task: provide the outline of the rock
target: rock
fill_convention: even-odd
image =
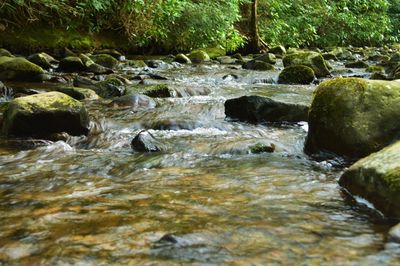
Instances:
[[[127,65],[134,68],[143,68],[147,67],[147,66],[143,60],[128,60],[127,62],[126,60],[126,65]]]
[[[224,56],[226,55],[226,51],[223,47],[219,46],[220,47],[210,47],[202,49],[204,51],[207,53],[210,59],[215,59],[219,57]]]
[[[94,100],[99,99],[99,97],[94,90],[85,88],[73,87],[61,87],[56,89],[56,91],[58,91],[68,95],[73,98],[77,100]]]
[[[400,243],[400,224],[397,224],[397,225],[391,228],[388,235],[388,241],[391,242]]]
[[[273,153],[275,150],[275,144],[271,143],[270,145],[260,144],[262,143],[258,143],[254,145],[249,147],[251,153],[255,154],[264,153]]]
[[[275,54],[276,55],[282,55],[286,54],[286,50],[284,46],[280,45],[278,46],[276,46],[268,50],[270,51],[267,52]]]
[[[332,53],[323,53],[322,55],[325,60],[333,60],[337,61],[338,60],[336,56]]]
[[[377,61],[375,62],[382,61],[389,61],[390,59],[390,57],[386,55],[376,54],[372,55],[371,54],[368,58],[369,61]]]
[[[390,217],[396,218],[400,218],[400,142],[396,142],[396,143],[366,157],[357,162],[344,172],[339,181],[339,184],[347,189],[351,194],[360,196],[373,203],[375,207]]]
[[[139,152],[157,152],[163,150],[162,146],[154,137],[150,132],[146,131],[140,131],[142,132],[138,133],[132,141],[131,144],[132,149]]]
[[[370,77],[371,80],[387,80],[387,78],[385,74],[381,72],[373,72]]]
[[[284,57],[283,59],[283,63],[285,67],[296,65],[304,65],[309,67],[313,69],[315,74],[318,78],[330,76],[330,72],[328,69],[324,59],[323,59],[322,55],[316,52],[299,52],[297,53],[289,54]]]
[[[173,97],[173,93],[171,89],[166,85],[162,84],[159,84],[155,85],[141,85],[129,87],[126,94],[128,95],[143,94],[150,97],[159,98],[164,98]]]
[[[44,70],[39,66],[30,62],[24,58],[18,57],[14,57],[0,56],[0,80],[7,80],[30,81],[42,81],[43,79]]]
[[[239,53],[235,53],[237,54],[232,55],[232,58],[234,58],[238,60],[243,61],[244,60],[241,54]]]
[[[368,64],[364,62],[359,60],[359,61],[350,62],[345,64],[345,67],[348,68],[368,68]]]
[[[215,59],[221,64],[235,64],[237,61],[238,60],[229,56],[222,56]]]
[[[101,54],[106,54],[111,56],[118,60],[120,60],[123,55],[118,51],[114,49],[100,49],[102,50],[97,50],[92,54],[96,55]]]
[[[35,53],[37,54],[30,55],[27,59],[31,62],[45,69],[55,68],[59,62],[59,61],[55,59],[51,56],[45,53]]]
[[[157,104],[156,103],[151,97],[145,95],[139,94],[136,94],[132,95],[126,95],[112,99],[114,100],[107,106],[114,107],[131,107],[135,109],[151,109],[155,108]]]
[[[255,58],[253,59],[256,60],[261,61],[271,64],[275,64],[276,62],[276,57],[275,55],[271,53],[267,53],[267,54],[262,55]]]
[[[9,57],[14,57],[9,51],[3,48],[0,48],[0,57],[4,56]]]
[[[283,69],[283,71],[279,74],[278,83],[283,84],[308,84],[312,83],[315,79],[315,75],[313,69],[307,66],[301,65],[293,65],[295,66],[290,66]]]
[[[195,50],[190,53],[188,57],[194,63],[200,63],[210,61],[210,57],[209,56],[205,51],[201,50]]]
[[[331,51],[329,52],[335,55],[339,60],[354,60],[356,59],[351,52],[346,48],[340,47],[336,47]]]
[[[114,69],[119,63],[119,61],[112,56],[107,54],[98,54],[96,55],[89,56],[95,63],[107,68],[112,69]]]
[[[74,56],[70,56],[64,58],[60,61],[58,69],[59,71],[68,72],[78,72],[85,71],[86,68],[82,61],[79,57]]]
[[[167,69],[170,68],[170,65],[167,63],[161,60],[146,60],[145,62],[148,67],[153,68]]]
[[[3,131],[6,135],[11,135],[27,137],[45,137],[54,133],[65,132],[71,135],[86,135],[89,130],[89,119],[88,114],[83,104],[67,95],[59,92],[50,92],[17,98],[10,102],[4,114]]]
[[[274,66],[268,63],[261,61],[256,60],[252,60],[242,65],[244,66],[241,66],[245,69],[253,70],[264,71],[273,70],[274,68]]]
[[[400,116],[400,83],[391,81],[371,80],[356,78],[337,78],[337,79],[325,81],[319,85],[315,92],[309,114],[309,129],[305,149],[309,153],[314,153],[321,150],[330,151],[340,155],[344,155],[352,157],[362,157],[381,149],[399,137],[400,129],[400,125],[397,118]]]
[[[114,72],[109,68],[107,68],[94,62],[91,58],[86,55],[82,54],[80,54],[79,57],[83,63],[86,69],[86,71],[91,72],[98,75],[103,74],[110,74]]]
[[[225,112],[226,116],[231,118],[254,123],[265,122],[294,122],[307,121],[308,113],[308,106],[278,102],[266,97],[256,96],[243,96],[243,97],[227,100],[225,103]]]
[[[123,82],[116,78],[113,78],[103,81],[97,83],[96,86],[95,92],[100,96],[103,98],[110,98],[117,97],[121,96],[125,94],[126,89]]]
[[[372,72],[370,73],[377,72],[382,72],[383,74],[384,68],[383,66],[376,65],[372,65],[374,66],[370,66],[365,70],[368,72]]]
[[[191,60],[185,55],[181,53],[177,55],[176,55],[173,61],[178,62],[182,64],[190,64],[191,62]]]

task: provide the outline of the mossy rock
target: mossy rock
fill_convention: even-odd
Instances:
[[[55,68],[59,61],[55,59],[51,56],[45,53],[37,53],[29,56],[27,59],[31,62],[45,69]]]
[[[181,53],[179,54],[177,54],[173,60],[173,61],[183,64],[190,64],[191,62],[191,60],[185,55]]]
[[[124,55],[115,49],[101,49],[99,50],[95,50],[93,54],[95,55],[102,54],[106,54],[111,56],[118,60]]]
[[[271,64],[275,64],[276,62],[276,56],[272,53],[268,53],[260,56],[257,56],[257,57],[253,59],[257,61],[261,61]]]
[[[372,55],[371,54],[368,58],[368,60],[373,61],[389,61],[390,59],[390,57],[386,55],[376,54]]]
[[[63,93],[59,92],[50,92],[39,94],[17,98],[10,102],[4,114],[3,130],[4,134],[26,137],[45,137],[55,133],[65,132],[71,135],[80,135],[88,133],[89,123],[89,119],[87,111],[82,103]]]
[[[76,77],[74,80],[73,84],[75,87],[86,88],[93,90],[97,93],[96,94],[103,98],[109,98],[118,97],[124,95],[126,91],[126,88],[124,82],[119,79],[115,77],[110,78],[103,81],[97,82],[97,83],[87,78],[81,77]]]
[[[282,55],[286,54],[286,50],[284,46],[280,45],[278,46],[276,46],[268,50],[270,51],[267,52],[275,54],[276,55]]]
[[[295,53],[286,55],[283,59],[283,63],[285,67],[296,65],[304,65],[309,67],[313,69],[315,74],[318,78],[323,77],[330,75],[330,72],[322,55],[316,52],[298,52],[300,53]]]
[[[0,57],[5,56],[10,57],[14,57],[14,55],[13,55],[7,50],[3,48],[0,48]]]
[[[245,69],[253,70],[264,71],[273,70],[275,69],[273,65],[265,62],[264,61],[252,60],[248,62],[242,65],[244,66],[241,66]]]
[[[278,83],[283,84],[309,84],[314,81],[315,77],[315,75],[313,69],[307,66],[301,65],[294,65],[296,66],[291,66],[284,68],[280,74],[279,73]]]
[[[368,156],[368,157],[361,159],[344,172],[339,181],[339,184],[347,189],[351,194],[363,197],[372,203],[377,208],[385,214],[393,218],[400,218],[400,142],[396,142],[396,143]]]
[[[80,54],[79,57],[83,63],[85,67],[85,71],[94,73],[95,74],[109,74],[114,72],[109,68],[103,66],[96,63],[88,56],[84,54]]]
[[[258,143],[249,147],[251,153],[255,154],[266,153],[273,153],[275,150],[275,145],[273,144],[268,145],[260,143]]]
[[[128,66],[135,68],[142,68],[147,67],[146,63],[142,60],[128,60],[124,63]]]
[[[209,55],[210,59],[216,59],[218,57],[227,55],[226,54],[226,50],[222,47],[210,47],[202,49],[204,51]]]
[[[337,61],[339,59],[332,53],[323,53],[322,55],[325,60],[333,60]]]
[[[305,148],[306,152],[311,153],[322,151],[329,151],[341,155],[359,158],[381,149],[398,138],[400,131],[400,125],[397,120],[400,115],[400,83],[392,81],[372,80],[357,78],[337,78],[337,79],[325,81],[318,86],[314,93],[313,99],[309,114],[309,129]]]
[[[80,58],[75,56],[70,56],[62,59],[59,64],[58,70],[64,72],[79,72],[87,70],[84,64]]]
[[[112,56],[107,54],[96,54],[98,55],[93,55],[89,57],[96,63],[100,65],[108,68],[113,69],[119,64],[119,61]]]
[[[386,75],[382,72],[373,72],[370,77],[371,80],[387,80],[387,79]]]
[[[194,63],[200,63],[210,61],[210,58],[208,54],[203,50],[195,50],[191,52],[188,57]]]
[[[355,60],[355,58],[351,51],[344,47],[336,47],[331,50],[330,53],[334,54],[339,60]]]
[[[173,91],[167,86],[169,85],[160,84],[156,84],[158,85],[140,85],[132,86],[127,88],[127,95],[131,95],[142,94],[150,97],[159,98],[164,98],[173,97]]]
[[[24,58],[18,57],[14,57],[2,56],[0,59],[0,80],[10,80],[33,81],[42,81],[44,72],[44,70],[39,66],[30,62]]]
[[[373,66],[369,66],[366,70],[366,71],[371,73],[376,72],[382,72],[384,71],[384,67],[383,66],[375,65]]]
[[[77,100],[94,100],[99,99],[99,97],[94,90],[85,88],[73,87],[62,87],[54,89],[57,90],[55,91],[61,92]]]
[[[369,66],[368,64],[364,62],[359,60],[359,61],[350,62],[345,64],[345,67],[348,68],[368,68]]]

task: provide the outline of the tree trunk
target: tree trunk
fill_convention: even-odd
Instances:
[[[257,12],[258,6],[258,0],[252,0],[251,5],[251,14],[249,26],[250,27],[249,32],[249,41],[248,46],[249,52],[255,53],[259,53],[261,49],[260,44],[260,38],[258,32],[258,16]]]

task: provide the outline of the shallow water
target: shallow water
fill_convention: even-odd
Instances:
[[[240,70],[218,65],[202,65],[154,71],[170,78],[168,84],[183,96],[188,88],[209,88],[210,95],[158,99],[158,107],[148,111],[105,107],[106,101],[86,102],[94,125],[88,138],[74,137],[34,148],[23,149],[2,139],[0,145],[0,265],[12,263],[24,265],[210,265],[219,264],[242,265],[396,265],[400,260],[400,248],[386,243],[386,236],[391,223],[374,210],[355,203],[338,186],[337,181],[344,166],[342,159],[317,162],[302,153],[308,124],[282,125],[255,125],[231,121],[224,116],[224,103],[226,99],[251,94],[267,96],[280,101],[309,104],[315,86],[291,86],[259,83],[266,79],[276,79],[278,71],[262,72]],[[147,129],[166,146],[166,151],[150,154],[131,151],[130,141],[141,129]],[[257,143],[276,144],[275,153],[251,154],[248,147]],[[238,79],[222,78],[228,74],[238,75]]]

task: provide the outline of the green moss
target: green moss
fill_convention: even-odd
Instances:
[[[309,84],[315,79],[315,75],[313,69],[309,67],[301,65],[297,65],[293,66],[290,66],[284,69],[279,75],[278,82],[282,84]]]
[[[168,85],[163,84],[160,84],[156,85],[138,85],[127,88],[127,95],[143,94],[150,97],[163,98],[172,97],[172,93],[168,86]]]
[[[366,70],[366,71],[371,73],[374,72],[382,72],[384,71],[384,67],[382,66],[375,65],[373,66],[369,66]]]
[[[400,163],[399,161],[399,166],[385,173],[385,174],[383,177],[384,180],[387,185],[392,193],[400,193]]]
[[[314,70],[315,75],[318,77],[325,77],[329,75],[330,73],[324,59],[321,54],[320,54],[316,52],[297,52],[299,53],[295,53],[289,54],[283,58],[283,63],[285,67],[291,66],[294,65],[304,65],[310,67]]]
[[[119,61],[112,56],[107,54],[97,54],[99,55],[94,55],[89,57],[96,63],[102,66],[112,69],[116,67],[119,63]]]
[[[355,62],[350,62],[346,64],[345,65],[346,68],[368,68],[368,64],[362,61],[353,61]]]
[[[85,88],[73,87],[60,87],[62,88],[57,88],[56,90],[65,94],[77,100],[85,100],[83,99],[92,100],[99,99],[99,97],[94,90],[89,89]]]
[[[195,50],[191,52],[188,57],[189,57],[191,61],[195,63],[199,63],[203,62],[210,61],[210,58],[208,54],[203,50]]]
[[[267,145],[259,143],[258,143],[254,145],[249,147],[251,153],[255,154],[264,153],[270,153],[274,152],[275,148],[275,145],[273,144]]]
[[[30,62],[24,58],[18,57],[12,57],[2,56],[0,59],[0,80],[13,80],[15,79],[36,81],[38,75],[45,73],[42,68]]]
[[[4,56],[13,57],[13,55],[7,50],[3,48],[0,48],[0,56]]]
[[[126,61],[126,63],[127,65],[132,67],[135,68],[143,68],[147,66],[143,60],[130,60]]]

